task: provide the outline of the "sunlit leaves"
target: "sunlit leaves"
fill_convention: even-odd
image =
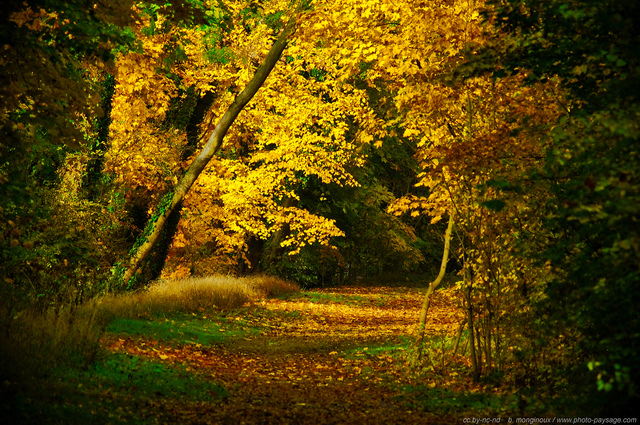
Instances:
[[[401,422],[422,423],[433,417],[434,412],[412,407],[408,410],[404,386],[427,381],[403,367],[408,352],[405,337],[411,332],[420,302],[419,291],[403,288],[343,288],[296,294],[283,298],[263,300],[249,307],[225,313],[223,318],[215,313],[148,322],[155,328],[171,325],[172,332],[165,337],[160,334],[137,337],[122,334],[106,336],[104,345],[112,351],[141,357],[164,364],[183,365],[185,372],[205,374],[229,390],[229,399],[208,410],[196,405],[195,422],[217,423],[224,419],[252,423],[263,421],[267,414],[277,422],[288,422],[292,415],[305,422],[313,421],[349,423],[365,421],[377,423],[396,423],[398,411],[402,411]],[[437,292],[434,298],[434,314],[427,327],[434,340],[454,333],[459,317],[449,306],[455,302],[451,293]],[[192,406],[181,397],[182,404],[171,405],[184,423],[190,418]],[[193,333],[217,335],[224,342],[211,345],[192,340]],[[436,378],[438,387],[453,387],[462,381],[453,374]],[[238,331],[248,327],[260,329],[261,335]],[[429,374],[429,387],[436,387],[434,376]],[[163,401],[164,411],[170,410],[168,398]],[[441,357],[434,349],[434,356]]]
[[[444,216],[455,213],[459,242],[457,254],[465,269],[472,270],[473,280],[467,282],[473,290],[472,303],[481,305],[481,326],[486,337],[495,325],[488,318],[494,314],[502,315],[518,294],[504,289],[522,285],[522,278],[526,275],[530,285],[544,280],[545,272],[534,268],[533,264],[519,256],[521,250],[536,250],[522,235],[523,228],[528,232],[539,231],[541,224],[535,214],[535,207],[547,196],[543,189],[502,193],[498,187],[484,184],[489,181],[505,181],[515,187],[523,184],[522,169],[541,167],[545,147],[535,133],[547,129],[558,113],[558,94],[553,83],[523,88],[524,75],[497,80],[481,77],[456,80],[450,72],[491,36],[492,27],[480,25],[479,4],[464,2],[392,3],[382,1],[356,8],[352,12],[342,9],[340,2],[326,3],[319,10],[328,22],[314,25],[314,29],[344,33],[340,48],[334,47],[334,54],[342,57],[339,62],[340,70],[355,74],[372,86],[383,80],[391,92],[394,105],[398,111],[402,137],[412,140],[417,145],[416,157],[422,167],[417,185],[430,189],[428,196],[408,196],[392,202],[387,211],[394,214],[409,213],[413,218],[427,213],[435,225]],[[502,345],[495,348],[498,358],[505,353]],[[362,21],[361,26],[349,24]]]
[[[291,56],[280,63],[250,105],[238,118],[226,138],[221,163],[207,169],[186,201],[180,234],[196,246],[206,245],[223,255],[232,255],[238,262],[244,255],[244,241],[251,237],[267,238],[286,226],[288,235],[280,242],[289,252],[296,253],[303,246],[329,243],[344,233],[336,227],[335,222],[297,207],[283,205],[284,198],[295,199],[311,177],[325,184],[359,186],[351,170],[365,163],[358,151],[380,130],[364,91],[336,79],[329,71],[336,68],[336,60],[325,51],[299,38],[291,41]],[[275,28],[293,15],[289,2],[271,2],[258,10],[245,1],[227,3],[229,24],[226,32],[209,27],[189,28],[167,25],[161,9],[157,10],[151,22],[156,30],[139,32],[141,51],[120,55],[117,63],[119,72],[111,131],[111,145],[106,166],[124,185],[147,191],[151,198],[175,184],[175,176],[186,166],[181,157],[185,145],[203,142],[240,89],[247,83],[271,46]],[[166,113],[188,91],[201,96],[210,95],[213,101],[202,121],[199,141],[187,140],[183,129],[165,127]],[[211,61],[211,49],[225,49],[224,60]],[[171,57],[172,51],[179,51],[180,55]],[[150,24],[142,22],[143,30]]]

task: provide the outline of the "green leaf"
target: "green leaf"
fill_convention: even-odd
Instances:
[[[486,201],[481,204],[482,206],[491,210],[499,212],[505,208],[506,204],[503,200],[495,199],[496,200],[492,200]]]

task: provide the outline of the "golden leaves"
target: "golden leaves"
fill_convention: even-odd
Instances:
[[[465,203],[478,210],[467,187],[482,183],[490,174],[484,169],[495,165],[500,150],[492,147],[506,134],[491,121],[522,112],[523,103],[507,102],[504,87],[494,87],[482,79],[470,80],[465,87],[444,85],[439,78],[462,59],[461,49],[467,42],[483,42],[475,8],[463,2],[432,2],[428,3],[376,1],[358,5],[336,0],[319,2],[313,12],[300,16],[299,27],[284,58],[226,136],[222,159],[206,171],[185,204],[184,231],[192,243],[205,244],[215,239],[215,250],[244,252],[244,238],[250,235],[266,238],[287,224],[293,231],[283,244],[295,252],[306,244],[327,243],[342,234],[334,223],[296,207],[284,206],[284,198],[295,199],[311,178],[326,184],[359,185],[349,171],[363,164],[362,147],[368,144],[381,147],[388,123],[369,108],[366,88],[354,84],[355,75],[371,87],[383,81],[388,99],[402,115],[397,120],[402,135],[418,142],[417,157],[425,169],[419,184],[432,189],[428,199],[399,201],[388,208],[396,215],[409,210],[412,215],[431,214],[434,222],[455,204]],[[228,5],[234,24],[230,33],[222,34],[217,46],[199,28],[177,29],[152,35],[140,35],[144,52],[122,55],[118,60],[118,85],[113,109],[112,146],[106,165],[130,184],[152,189],[169,186],[181,164],[179,153],[186,137],[158,130],[159,125],[179,91],[191,88],[201,94],[212,91],[214,99],[201,130],[204,138],[264,57],[274,33],[259,15],[288,9],[285,1],[267,2],[259,14],[240,14],[248,2],[232,1]],[[158,71],[166,55],[166,46],[177,41],[186,57],[170,66],[176,82]],[[223,46],[231,52],[226,63],[211,61],[206,50]],[[473,111],[469,112],[464,94],[468,92]],[[470,113],[472,125],[466,125]],[[175,249],[185,248],[177,242]]]
[[[523,226],[530,230],[539,228],[526,204],[544,193],[498,192],[489,182],[519,180],[523,168],[535,167],[544,149],[535,135],[535,130],[554,120],[558,110],[547,86],[524,86],[521,75],[494,81],[486,78],[474,78],[445,84],[444,79],[452,67],[464,60],[462,49],[466,46],[483,44],[492,28],[480,26],[479,3],[473,5],[467,2],[443,2],[375,1],[353,7],[345,2],[334,0],[324,2],[315,9],[313,19],[323,25],[308,25],[308,30],[297,34],[299,44],[314,43],[321,39],[326,52],[335,58],[343,83],[356,74],[371,86],[381,85],[391,93],[390,98],[399,113],[399,133],[417,143],[416,157],[422,167],[417,185],[430,188],[428,197],[404,197],[390,203],[387,211],[392,214],[429,215],[433,224],[455,210],[458,229],[470,241],[464,254],[476,276],[492,276],[503,285],[514,284],[518,275],[512,271],[530,266],[514,254],[514,243]],[[364,121],[357,134],[357,141],[381,146],[382,138],[376,130],[391,124],[368,119]],[[482,203],[503,197],[506,203],[503,211],[488,210]],[[513,128],[528,128],[532,132],[512,132]],[[488,297],[493,283],[487,283]],[[332,40],[326,35],[331,30]]]

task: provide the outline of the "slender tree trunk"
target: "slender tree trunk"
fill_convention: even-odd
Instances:
[[[182,201],[200,174],[222,145],[223,139],[229,129],[239,114],[261,87],[281,56],[287,44],[288,39],[295,30],[295,21],[291,19],[271,48],[262,64],[257,70],[253,78],[235,99],[217,125],[202,150],[193,162],[175,188],[170,202],[165,206],[161,206],[161,210],[155,221],[149,224],[152,228],[147,232],[148,236],[131,257],[127,268],[122,278],[125,286],[133,276],[152,250],[158,240],[168,218],[173,211]]]
[[[457,352],[459,345],[460,340],[465,327],[468,321],[467,317],[462,322],[457,332],[456,340],[455,345],[452,351],[452,356],[455,356]]]
[[[432,294],[442,281],[446,270],[450,249],[450,243],[454,220],[454,214],[450,213],[448,225],[445,235],[445,241],[443,255],[439,273],[435,280],[430,284],[425,295],[421,311],[419,322],[419,329],[416,347],[417,351],[412,366],[415,366],[421,357],[425,331],[426,321],[430,304],[430,298]]]
[[[485,351],[486,367],[485,369],[488,374],[492,369],[492,323],[492,312],[490,303],[486,303],[488,304],[487,318],[485,321],[486,324],[485,329],[485,339],[486,353]]]
[[[476,338],[477,346],[475,350],[477,358],[477,369],[476,376],[475,380],[479,379],[482,373],[483,365],[483,352],[485,349],[481,332],[481,321],[480,324],[475,327],[476,333]]]
[[[499,320],[497,320],[496,327],[496,332],[494,333],[495,337],[494,352],[494,356],[496,364],[496,366],[499,371],[502,370],[502,364],[501,345],[501,341],[500,334],[501,330]]]
[[[476,354],[475,337],[472,302],[472,284],[470,281],[470,274],[468,268],[465,274],[467,312],[467,317],[469,333],[470,359],[471,358],[473,380],[476,381],[479,379],[479,367]]]

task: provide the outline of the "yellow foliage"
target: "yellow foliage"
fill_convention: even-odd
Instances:
[[[517,221],[529,213],[522,208],[526,195],[515,195],[507,211],[493,214],[481,205],[497,194],[483,186],[486,182],[535,163],[543,148],[529,134],[511,135],[511,130],[529,116],[531,126],[547,123],[557,111],[546,87],[523,87],[520,75],[493,82],[483,77],[445,85],[443,78],[452,67],[464,60],[462,49],[483,43],[491,29],[481,26],[478,11],[482,2],[443,1],[427,2],[377,0],[356,5],[342,0],[326,0],[315,4],[313,11],[298,15],[297,29],[284,56],[250,104],[240,114],[226,136],[220,156],[209,164],[185,200],[179,233],[172,249],[182,252],[197,246],[210,246],[212,263],[231,267],[246,255],[248,237],[268,238],[284,226],[291,230],[281,243],[293,254],[306,244],[327,244],[344,233],[333,222],[296,206],[295,200],[310,178],[326,184],[358,186],[351,171],[363,165],[362,145],[381,146],[391,124],[400,124],[399,134],[418,143],[416,154],[422,168],[417,184],[431,189],[428,198],[401,198],[389,206],[389,213],[429,214],[434,223],[451,211],[457,211],[458,226],[472,239],[502,244]],[[290,16],[288,1],[266,2],[260,14],[244,15],[248,1],[226,2],[233,24],[229,33],[220,32],[220,39],[214,47],[202,28],[175,28],[149,35],[138,32],[144,52],[124,54],[117,59],[118,81],[112,114],[111,145],[106,164],[123,184],[160,193],[175,185],[175,176],[186,166],[179,157],[186,142],[184,131],[167,131],[160,126],[173,100],[188,87],[203,95],[210,91],[215,97],[201,125],[201,144],[263,60],[273,41],[273,29],[260,17],[284,10],[283,21]],[[386,99],[400,114],[391,120],[379,116],[370,108],[367,87],[376,87],[382,80],[388,94]],[[179,43],[185,58],[170,65],[173,80],[157,70],[165,68],[168,46]],[[208,49],[224,47],[229,54],[226,61],[212,61],[207,55]],[[503,261],[506,269],[514,258]]]

